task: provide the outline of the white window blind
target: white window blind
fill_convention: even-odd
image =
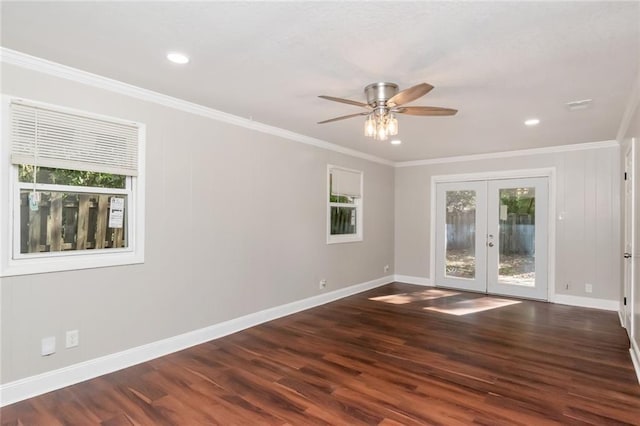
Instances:
[[[331,195],[352,197],[359,198],[361,197],[361,173],[336,168],[331,170]]]
[[[47,167],[135,176],[138,172],[138,129],[136,125],[123,123],[69,113],[16,101],[11,102],[11,160],[13,164],[26,164]]]

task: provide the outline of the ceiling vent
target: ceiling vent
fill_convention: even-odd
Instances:
[[[566,103],[567,108],[571,111],[580,110],[588,108],[591,104],[592,103],[592,99],[584,99],[586,100],[581,100],[573,101]]]

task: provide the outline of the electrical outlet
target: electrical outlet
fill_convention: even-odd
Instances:
[[[592,284],[586,283],[585,284],[585,292],[588,293],[592,293]]]
[[[51,336],[49,337],[43,338],[41,342],[41,355],[44,356],[49,356],[55,353],[56,349],[56,340],[55,336]]]
[[[385,265],[384,267],[384,271],[385,273],[388,272],[390,267],[388,266],[390,265]]]
[[[319,289],[325,289],[327,286],[327,280],[325,279],[321,279],[319,283]]]
[[[66,348],[78,347],[79,343],[79,330],[71,330],[66,332]]]

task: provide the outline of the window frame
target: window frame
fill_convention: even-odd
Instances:
[[[364,175],[363,171],[330,164],[327,165],[326,188],[325,194],[327,207],[326,210],[326,227],[327,244],[334,244],[358,242],[363,241],[363,223]],[[331,202],[331,171],[335,169],[360,174],[360,197],[355,199],[355,203],[345,203]],[[331,234],[331,207],[347,207],[356,209],[356,233],[352,234]]]
[[[2,94],[2,141],[0,145],[0,188],[0,199],[9,201],[0,208],[0,225],[2,232],[0,243],[0,277],[126,265],[144,263],[145,207],[145,150],[146,128],[144,124],[80,110],[10,96]],[[11,163],[10,103],[15,100],[60,111],[120,123],[133,124],[138,127],[138,176],[126,176],[126,188],[112,188],[49,184],[37,184],[35,189],[61,192],[122,194],[127,196],[127,213],[126,223],[127,247],[119,248],[97,249],[34,253],[20,253],[20,189],[25,188],[33,189],[33,183],[19,182],[18,166]]]

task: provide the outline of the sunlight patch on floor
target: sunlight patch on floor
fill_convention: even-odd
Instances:
[[[387,303],[400,305],[420,301],[431,300],[439,298],[452,296],[460,294],[458,292],[434,289],[430,289],[422,291],[375,297],[368,299],[371,300],[378,301]]]
[[[535,287],[535,277],[531,277],[530,274],[524,274],[520,276],[499,275],[498,281],[502,284],[522,286],[529,287]]]
[[[484,311],[521,303],[520,301],[499,298],[485,297],[456,302],[446,306],[438,307],[427,307],[422,309],[460,316]]]

